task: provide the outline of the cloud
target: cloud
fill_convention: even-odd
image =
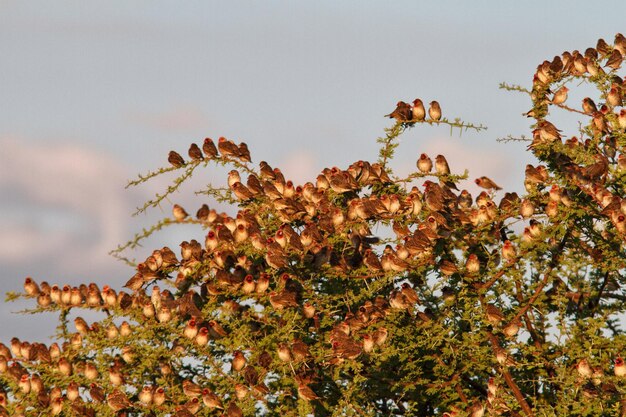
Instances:
[[[173,132],[184,131],[192,131],[200,129],[205,129],[209,127],[209,120],[200,108],[193,106],[182,106],[173,108],[160,112],[132,112],[126,116],[126,120],[133,124],[150,128],[159,131]]]
[[[306,182],[310,181],[314,183],[317,176],[322,170],[313,154],[305,151],[300,151],[287,155],[285,162],[281,164],[280,168],[287,179],[292,180],[296,184],[303,184]]]
[[[0,156],[0,199],[4,202],[0,208],[0,264],[4,271],[38,271],[45,270],[52,274],[97,274],[114,268],[115,261],[107,255],[108,251],[127,239],[133,193],[123,190],[128,174],[127,169],[108,155],[78,144],[42,144],[21,138],[0,136],[0,147],[4,150]]]
[[[474,180],[482,176],[487,176],[507,191],[515,191],[520,192],[523,181],[524,168],[530,156],[524,152],[504,153],[504,146],[517,146],[513,144],[508,144],[476,142],[471,139],[454,137],[438,136],[426,141],[412,153],[408,153],[411,159],[406,155],[399,155],[402,160],[399,172],[405,175],[416,170],[415,163],[421,152],[425,153],[434,161],[435,157],[440,154],[445,156],[453,174],[463,174],[467,168],[469,174],[467,180],[460,182],[459,186],[467,189],[472,193],[478,193],[483,190],[474,185]],[[400,152],[402,152],[402,146],[407,144],[401,144]]]

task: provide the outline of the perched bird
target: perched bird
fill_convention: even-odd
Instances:
[[[243,413],[241,409],[237,406],[235,402],[231,402],[226,410],[225,415],[227,417],[243,417]]]
[[[251,162],[251,157],[250,152],[246,143],[242,142],[238,145],[239,151],[239,159],[244,162]]]
[[[138,394],[138,401],[145,405],[149,405],[152,403],[153,399],[154,387],[147,385],[142,388],[142,389]]]
[[[517,256],[516,249],[512,242],[508,240],[506,240],[503,245],[502,248],[502,257],[510,262],[514,260],[515,260],[516,256]]]
[[[188,218],[188,214],[183,207],[177,204],[174,204],[172,209],[172,213],[174,217],[177,221],[183,221],[187,216]]]
[[[623,56],[621,52],[617,49],[614,49],[612,53],[609,56],[605,64],[605,66],[611,68],[615,70],[619,69],[621,65],[623,60]]]
[[[201,395],[202,393],[202,389],[199,385],[195,383],[190,380],[184,380],[182,384],[183,392],[187,397],[197,397]]]
[[[238,350],[233,353],[233,358],[231,362],[231,368],[236,372],[240,372],[246,365],[247,360],[246,359],[244,355],[241,351]]]
[[[218,148],[220,153],[222,157],[233,158],[238,158],[240,155],[240,151],[238,146],[231,141],[221,136],[218,140]]]
[[[202,390],[202,399],[205,406],[211,409],[216,408],[224,410],[223,404],[221,400],[212,390],[206,388]]]
[[[442,113],[439,103],[436,101],[432,101],[430,104],[429,110],[428,111],[430,119],[434,121],[438,121],[441,119]]]
[[[210,138],[205,138],[203,144],[202,149],[207,158],[212,159],[218,156],[218,151],[212,139]]]
[[[40,291],[40,289],[36,282],[31,278],[30,277],[26,277],[24,284],[24,290],[27,295],[33,297],[39,295]]]
[[[568,97],[568,93],[569,89],[565,86],[563,86],[557,90],[554,94],[552,101],[553,104],[558,105],[562,104],[566,101]]]
[[[432,170],[433,164],[433,163],[430,157],[424,153],[422,153],[416,163],[418,170],[423,173],[428,173]]]
[[[426,114],[424,105],[421,99],[418,98],[413,101],[412,114],[412,120],[415,121],[423,121],[425,118],[425,114]]]
[[[192,143],[189,148],[188,153],[189,157],[194,161],[201,161],[204,157],[201,150],[200,149],[197,144],[193,143]]]
[[[582,106],[583,110],[585,113],[590,115],[596,112],[597,112],[597,108],[594,102],[591,98],[587,97],[585,98],[584,98],[582,102]]]
[[[497,307],[492,304],[488,304],[485,309],[487,320],[493,325],[498,325],[504,318],[504,316],[502,312]]]
[[[482,188],[484,188],[490,190],[501,190],[502,188],[489,178],[485,176],[482,176],[482,177],[475,179],[475,184]]]
[[[126,395],[122,391],[118,389],[114,389],[107,397],[107,403],[113,411],[117,412],[130,407],[132,404]]]
[[[398,101],[398,102],[394,111],[384,117],[393,118],[400,122],[405,122],[410,120],[413,118],[413,114],[412,109],[410,105],[402,101]]]
[[[447,160],[442,154],[436,156],[435,161],[435,168],[437,173],[441,175],[449,175],[450,173],[450,169]]]
[[[170,150],[168,157],[168,161],[173,167],[177,168],[181,167],[185,165],[185,162],[181,155],[177,153],[178,152],[172,150],[171,152]]]
[[[580,376],[584,378],[590,378],[592,375],[593,371],[586,358],[582,358],[576,365],[576,369]]]
[[[302,382],[298,382],[298,397],[306,401],[312,401],[316,400],[320,398],[308,385]]]

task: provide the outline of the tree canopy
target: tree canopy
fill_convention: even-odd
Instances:
[[[526,142],[539,164],[526,166],[523,194],[502,191],[496,180],[479,175],[474,182],[485,190],[475,197],[458,187],[469,173],[452,171],[443,155],[417,157],[415,171],[404,177],[396,174],[392,161],[404,131],[435,124],[463,130],[485,127],[447,118],[437,102],[400,102],[390,116],[395,121],[378,140],[380,151],[376,161],[357,161],[345,168],[326,168],[311,182],[295,184],[266,162],[254,163],[247,145],[221,137],[188,147],[188,158],[173,150],[168,155],[169,166],[141,176],[129,185],[137,185],[170,171],[178,175],[171,186],[137,211],[168,204],[183,183],[198,171],[218,165],[230,170],[224,182],[198,191],[195,216],[173,203],[172,214],[113,252],[135,268],[123,290],[94,282],[74,287],[26,278],[23,293],[10,293],[7,299],[30,298],[35,303],[28,313],[59,312],[57,341],[49,345],[12,339],[8,345],[0,344],[0,415],[116,416],[306,415],[335,416],[484,416],[595,416],[626,415],[626,366],[621,356],[626,344],[621,322],[625,312],[626,256],[626,109],[622,107],[626,81],[618,74],[626,51],[626,38],[618,33],[612,45],[600,39],[595,47],[565,52],[539,64],[530,88],[502,84],[503,88],[529,95],[532,103],[527,116],[536,119],[531,136],[507,139]],[[162,246],[137,265],[124,256],[161,228],[193,223],[206,232],[205,241],[182,241],[179,250]],[[553,121],[558,111],[574,114],[578,123],[558,128]],[[584,87],[596,95],[577,101],[568,94]],[[82,317],[87,309],[100,314],[91,324]],[[208,204],[225,203],[232,209],[220,213]]]

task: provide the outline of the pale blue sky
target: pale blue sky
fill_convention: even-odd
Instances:
[[[299,182],[313,178],[326,165],[346,166],[357,159],[376,158],[376,138],[390,122],[382,117],[401,99],[439,100],[445,116],[488,125],[489,131],[450,137],[446,128],[419,128],[406,133],[396,165],[407,171],[421,152],[445,153],[457,173],[470,167],[470,179],[486,174],[507,188],[520,189],[523,170],[529,159],[522,144],[496,144],[497,137],[527,133],[531,121],[519,115],[529,109],[528,98],[497,89],[500,81],[530,85],[535,66],[563,51],[591,47],[600,36],[611,42],[616,32],[626,32],[624,1],[585,2],[581,1],[404,1],[392,2],[354,1],[277,2],[81,1],[0,1],[0,292],[19,289],[26,275],[56,283],[92,281],[121,285],[133,272],[106,255],[107,251],[165,213],[131,219],[132,208],[164,185],[123,191],[127,178],[164,164],[170,148],[185,153],[190,142],[223,136],[248,142],[255,162],[266,160]],[[21,317],[5,317],[0,339],[10,334],[34,335],[39,330],[19,330]],[[159,247],[166,243],[175,246],[186,234],[158,236],[152,243]],[[0,314],[23,307],[22,303],[0,306]],[[210,174],[196,183],[207,183]],[[182,203],[191,200],[180,194]]]

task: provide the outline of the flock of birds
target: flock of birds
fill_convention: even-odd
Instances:
[[[202,205],[193,219],[183,207],[175,204],[171,213],[177,222],[201,222],[208,230],[204,243],[193,240],[181,242],[179,255],[167,247],[156,250],[136,267],[136,273],[126,282],[127,293],[93,283],[76,287],[52,285],[27,278],[24,284],[25,296],[35,298],[41,310],[95,309],[129,319],[117,325],[88,324],[81,316],[74,319],[75,330],[62,345],[11,340],[10,348],[0,343],[0,377],[8,382],[13,399],[32,398],[34,404],[57,416],[69,407],[74,415],[97,415],[88,402],[105,403],[117,413],[146,409],[153,414],[174,402],[174,417],[194,416],[202,407],[219,410],[229,417],[244,415],[237,403],[250,396],[261,401],[270,391],[263,379],[278,363],[289,367],[296,383],[296,396],[306,402],[323,400],[314,390],[317,370],[360,358],[382,348],[393,338],[385,324],[385,317],[395,311],[405,311],[421,323],[437,319],[414,287],[403,278],[406,272],[430,267],[443,277],[461,274],[486,292],[494,282],[480,280],[488,258],[491,267],[513,265],[524,256],[519,244],[542,240],[542,222],[535,220],[538,214],[554,221],[576,201],[570,190],[558,185],[545,165],[526,166],[525,187],[534,196],[521,198],[515,193],[505,193],[497,204],[494,193],[502,188],[486,176],[474,180],[484,190],[474,199],[467,190],[459,191],[444,156],[419,155],[416,178],[429,177],[421,187],[400,188],[380,163],[357,161],[344,170],[335,167],[323,169],[314,182],[297,185],[284,177],[281,170],[261,161],[257,170],[250,168],[251,158],[247,145],[220,137],[217,143],[206,137],[201,147],[193,143],[188,150],[189,162],[172,150],[167,159],[174,169],[213,160],[238,166],[227,174],[228,193],[241,207],[234,217]],[[626,235],[626,202],[607,186],[613,162],[621,173],[626,165],[612,132],[622,134],[626,129],[626,110],[615,111],[622,103],[622,91],[626,83],[615,74],[605,103],[598,108],[590,98],[583,100],[582,113],[592,117],[590,140],[582,141],[574,137],[562,144],[560,131],[545,119],[547,105],[566,107],[568,89],[563,85],[553,94],[548,86],[563,77],[601,74],[600,60],[605,58],[604,68],[618,69],[626,52],[626,39],[619,34],[612,48],[603,41],[583,54],[568,52],[539,66],[533,82],[534,109],[528,114],[539,119],[529,148],[547,161],[547,153],[560,171],[599,205],[602,215],[609,219],[620,234]],[[231,314],[249,323],[251,332],[260,332],[270,316],[296,311],[328,348],[322,360],[314,356],[305,338],[296,337],[279,342],[273,351],[257,351],[246,345],[230,352],[231,392],[218,392],[198,378],[179,379],[185,399],[171,397],[167,387],[147,384],[128,391],[128,372],[140,359],[132,340],[138,330],[157,323],[175,328],[172,351],[179,354],[190,349],[208,353],[211,346],[235,332],[227,323]],[[322,312],[303,270],[320,277],[349,277],[365,281],[392,275],[398,277],[394,288],[367,301],[337,319],[332,327],[321,327]],[[463,240],[476,233],[483,233],[492,252],[469,252],[462,261],[436,257],[438,243]],[[516,336],[522,324],[516,314],[486,301],[482,306],[485,321],[508,339]],[[426,120],[426,110],[420,98],[410,104],[400,101],[389,117],[406,124]],[[119,348],[108,364],[85,358],[80,352],[94,347],[92,340],[104,340]],[[470,406],[471,417],[481,417],[487,408],[498,411],[498,384],[490,377],[486,388],[487,398]],[[591,381],[591,390],[602,387],[602,368],[592,368],[585,357],[575,366],[581,378]],[[528,221],[519,242],[488,231],[502,229],[508,220]],[[391,225],[394,244],[374,236],[370,226],[385,221]],[[495,346],[495,359],[502,367],[515,366],[503,348]],[[222,300],[219,314],[207,316],[202,307],[218,299]],[[441,107],[433,100],[427,112],[431,121],[441,121]],[[5,415],[10,396],[0,387],[0,415]],[[626,377],[624,361],[618,357],[613,368],[615,376]],[[163,377],[177,373],[165,359],[158,370]],[[172,277],[176,292],[160,288],[159,282]],[[41,378],[46,366],[65,378]],[[588,154],[586,166],[573,154],[582,148]],[[444,287],[442,297],[454,297],[454,289]],[[243,305],[241,300],[253,300],[260,310]],[[444,413],[452,417],[459,412],[452,410]],[[605,139],[603,147],[598,146],[600,136]]]

